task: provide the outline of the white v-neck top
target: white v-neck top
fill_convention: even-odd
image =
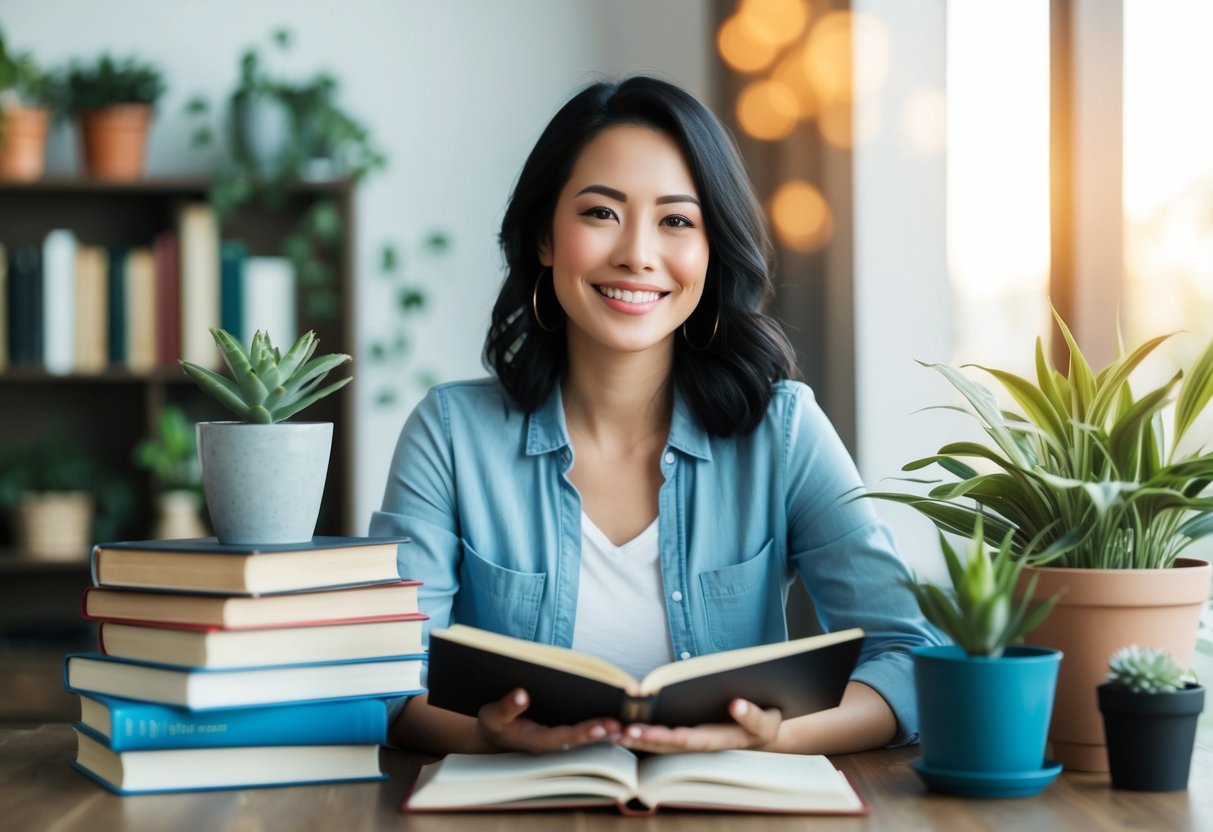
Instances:
[[[572,644],[573,649],[603,658],[619,666],[639,680],[655,667],[673,661],[673,649],[667,621],[660,566],[657,518],[634,539],[616,547],[583,511],[581,520],[582,538],[580,573],[576,614]]]

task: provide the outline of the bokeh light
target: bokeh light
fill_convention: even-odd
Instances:
[[[785,137],[791,133],[799,120],[799,108],[795,94],[783,83],[773,80],[751,82],[740,93],[737,104],[737,116],[739,124],[746,133],[761,140],[774,141]]]
[[[830,207],[821,192],[809,182],[801,180],[792,180],[779,187],[771,201],[769,212],[778,238],[787,247],[797,251],[808,253],[823,248],[833,235],[834,221]]]
[[[756,26],[749,16],[734,15],[723,23],[717,35],[717,46],[722,57],[731,68],[739,72],[747,74],[758,72],[771,64],[777,55],[779,46],[762,27]]]

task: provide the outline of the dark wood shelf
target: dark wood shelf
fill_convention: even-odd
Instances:
[[[163,367],[144,373],[138,373],[119,367],[111,368],[99,373],[91,374],[53,374],[41,367],[31,366],[13,366],[0,373],[0,384],[173,384],[196,385],[195,381],[185,374],[181,367]]]
[[[206,193],[214,182],[213,178],[203,176],[156,177],[129,182],[120,182],[72,176],[53,176],[29,182],[0,181],[0,193],[52,193],[56,194],[87,193],[144,194],[170,194],[185,193],[201,195]],[[306,195],[329,194],[340,194],[348,190],[352,184],[346,179],[325,180],[297,180],[288,186],[289,193]]]

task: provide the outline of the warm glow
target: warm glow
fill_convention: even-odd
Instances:
[[[910,94],[902,111],[900,128],[907,147],[915,154],[923,156],[935,156],[945,151],[947,136],[947,100],[944,93],[937,89],[920,89]]]
[[[738,12],[738,16],[744,18],[756,29],[760,31],[772,42],[781,47],[790,44],[800,36],[804,29],[809,17],[808,3],[803,0],[742,0]]]
[[[796,99],[799,118],[803,120],[812,118],[818,110],[818,103],[813,88],[804,47],[792,51],[779,61],[772,73],[772,79],[781,82],[792,92]]]
[[[1034,337],[1048,332],[1048,282],[1050,253],[1049,134],[1049,0],[1027,0],[1014,3],[949,3],[947,9],[947,247],[950,279],[953,284],[958,360],[970,360],[1030,373]]]
[[[870,15],[840,11],[825,15],[812,28],[804,54],[808,64],[808,72],[819,99],[840,102],[846,102],[875,93],[887,77],[889,62],[889,44],[888,35],[882,23]],[[853,60],[856,53],[862,55],[862,61]]]
[[[799,116],[799,111],[796,96],[787,86],[777,80],[755,81],[745,87],[738,97],[737,116],[739,124],[746,133],[758,139],[770,141],[781,139],[790,134],[795,127]]]
[[[724,22],[720,28],[717,38],[717,46],[722,57],[731,68],[742,73],[752,73],[760,71],[772,63],[778,53],[778,45],[762,27],[755,25],[751,17],[735,15]]]
[[[828,204],[819,190],[806,181],[795,180],[782,185],[771,200],[770,213],[778,238],[784,245],[797,251],[810,252],[822,248],[829,240],[833,232],[834,221]]]

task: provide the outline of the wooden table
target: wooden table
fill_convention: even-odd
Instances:
[[[602,830],[789,832],[795,830],[1005,830],[1096,832],[1100,830],[1213,830],[1213,731],[1200,735],[1187,792],[1141,793],[1111,790],[1106,775],[1066,773],[1037,797],[996,800],[971,800],[928,793],[908,764],[919,752],[912,748],[839,756],[834,763],[849,775],[872,808],[868,817],[810,817],[670,812],[643,819],[624,818],[610,811],[441,815],[404,815],[397,809],[421,762],[416,755],[384,749],[381,763],[391,779],[384,782],[118,798],[68,767],[75,754],[75,737],[65,724],[49,724],[30,729],[0,729],[0,829],[24,832],[104,832],[108,830],[351,830],[414,830],[418,832],[481,832],[489,830],[516,830],[596,832]]]

